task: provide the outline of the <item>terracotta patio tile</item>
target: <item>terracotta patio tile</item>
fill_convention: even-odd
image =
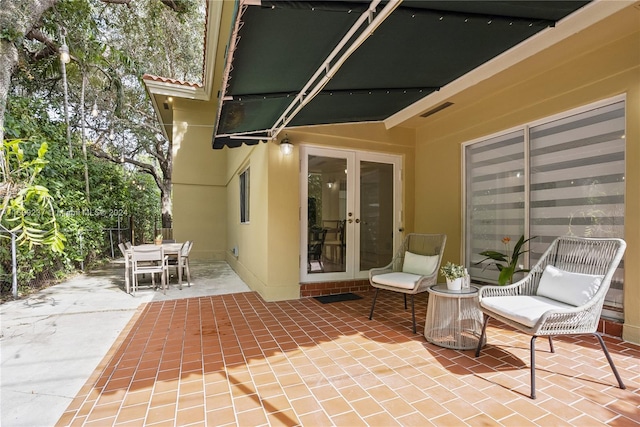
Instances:
[[[155,407],[164,406],[170,404],[174,404],[177,402],[178,392],[176,390],[172,391],[159,393],[155,393],[151,396],[150,403],[149,403],[151,407]]]
[[[351,426],[349,427],[366,426],[371,425],[366,421],[362,419],[359,415],[354,412],[347,412],[342,414],[331,417],[334,425],[339,426]],[[377,424],[382,425],[390,426],[396,424],[390,424],[386,423],[384,424]]]
[[[236,419],[235,412],[231,406],[227,408],[217,409],[207,412],[205,417],[207,424],[211,426],[232,424],[236,424]]]
[[[311,388],[312,394],[320,401],[322,401],[338,397],[340,394],[332,385],[326,384],[328,385],[324,385],[317,387]]]
[[[266,414],[262,408],[257,408],[255,409],[235,414],[237,415],[238,425],[243,426],[257,426],[265,424],[267,420]]]
[[[399,426],[401,425],[396,418],[389,414],[384,412],[382,412],[371,416],[364,418],[368,425],[379,426]]]
[[[417,412],[401,417],[395,420],[403,426],[408,427],[426,427],[435,425],[429,420],[424,416],[426,415]]]
[[[296,384],[282,388],[286,396],[290,399],[295,399],[311,395],[312,394],[309,388],[304,384]]]
[[[290,409],[282,411],[267,414],[267,418],[270,426],[272,427],[281,426],[294,426],[299,425],[299,421],[294,412]]]
[[[303,415],[305,414],[322,410],[322,407],[318,401],[315,397],[310,396],[292,400],[291,399],[290,403],[293,408],[298,415]]]
[[[308,425],[309,426],[328,426],[333,424],[331,420],[324,411],[317,411],[306,414],[302,415],[301,414],[298,418],[302,426]]]
[[[148,408],[148,404],[139,404],[137,405],[129,406],[121,408],[116,418],[116,423],[131,423],[136,420],[139,420],[143,422],[146,416]]]
[[[260,401],[262,406],[267,413],[271,413],[283,411],[292,409],[291,408],[290,400],[284,395],[275,396],[267,399],[261,399]]]
[[[550,354],[543,341],[538,346],[539,361],[537,373],[538,400],[529,400],[528,337],[498,324],[488,326],[489,344],[476,359],[471,351],[448,350],[425,342],[421,334],[410,333],[410,312],[402,309],[402,298],[380,294],[380,306],[371,322],[366,318],[373,293],[366,293],[366,299],[346,303],[322,305],[311,299],[266,303],[254,292],[162,303],[149,303],[132,326],[128,327],[110,352],[118,356],[102,363],[71,403],[57,425],[135,425],[156,426],[182,423],[189,425],[386,425],[420,426],[437,425],[566,425],[579,427],[596,423],[634,426],[640,385],[640,348],[608,337],[613,357],[629,389],[619,390],[597,343],[589,339],[557,339],[557,354]],[[418,326],[424,325],[426,303]]]
[[[401,417],[409,414],[415,412],[416,409],[411,405],[401,398],[398,397],[393,399],[387,400],[383,402],[380,402],[380,405],[395,418]]]
[[[178,411],[190,408],[196,406],[203,406],[204,404],[205,397],[204,393],[200,392],[201,393],[195,393],[184,395],[180,394],[178,398]]]
[[[351,411],[350,405],[341,397],[336,397],[336,398],[325,400],[321,402],[320,401],[321,405],[325,411],[330,417]]]
[[[362,399],[353,401],[349,401],[350,404],[359,415],[363,418],[365,418],[371,415],[379,413],[385,410],[374,398],[368,397]]]
[[[174,420],[176,415],[176,404],[171,404],[163,406],[155,407],[150,408],[144,423],[151,424],[168,421],[169,420]]]
[[[205,405],[207,408],[209,410],[228,407],[232,407],[232,403],[233,401],[231,396],[228,392],[215,395],[211,396],[206,396]]]

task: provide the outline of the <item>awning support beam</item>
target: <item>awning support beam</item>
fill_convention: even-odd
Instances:
[[[326,68],[338,55],[360,29],[370,18],[374,13],[381,0],[373,0],[366,11],[361,14],[359,18],[326,59],[278,119],[270,130],[270,134],[272,138],[276,138],[280,131],[316,96],[337,72],[348,58],[400,4],[402,0],[390,0],[380,12],[360,31],[360,35],[347,48],[330,69]],[[324,76],[318,81],[318,80],[324,72]]]

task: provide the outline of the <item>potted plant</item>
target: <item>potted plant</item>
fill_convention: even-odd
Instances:
[[[453,262],[447,262],[440,270],[441,274],[446,278],[447,284],[448,289],[453,290],[460,290],[462,286],[462,283],[466,275],[464,266],[452,263]]]
[[[157,245],[162,245],[163,239],[163,238],[162,234],[160,234],[155,237],[154,242]]]
[[[511,238],[507,236],[502,239],[502,243],[505,245],[506,253],[490,250],[480,252],[480,255],[485,256],[483,260],[479,261],[476,265],[481,264],[488,259],[493,260],[494,261],[484,267],[485,268],[489,265],[494,264],[499,271],[498,281],[499,285],[512,284],[514,274],[522,272],[529,272],[530,270],[521,268],[518,264],[519,257],[529,251],[524,249],[524,244],[534,238],[525,239],[523,234],[514,247],[513,252],[509,255],[510,244]]]

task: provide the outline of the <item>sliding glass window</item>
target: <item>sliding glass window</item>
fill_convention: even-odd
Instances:
[[[479,282],[496,283],[498,273],[495,268],[475,264],[483,258],[478,253],[487,250],[505,251],[504,237],[511,237],[510,250],[521,235],[535,236],[530,245],[530,251],[521,262],[523,268],[533,265],[556,237],[564,235],[587,237],[624,237],[625,185],[625,101],[619,98],[524,126],[503,135],[491,137],[465,145],[465,259],[472,278]],[[605,315],[620,319],[622,308],[623,267],[622,263],[612,282],[605,304]]]

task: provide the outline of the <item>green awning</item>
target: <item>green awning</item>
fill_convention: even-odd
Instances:
[[[398,5],[363,43],[359,45],[315,96],[296,115],[286,114],[286,127],[336,123],[379,121],[389,117],[546,28],[588,3],[588,1],[441,1],[405,0]],[[270,137],[282,122],[282,116],[296,98],[308,82],[315,83],[325,75],[323,71],[315,81],[311,78],[317,70],[327,69],[337,64],[326,59],[364,13],[374,20],[389,2],[381,2],[371,14],[366,13],[371,2],[359,1],[261,1],[252,0],[239,8],[237,36],[234,41],[226,88],[213,142],[213,148],[258,143],[257,137]],[[338,58],[358,36],[357,31],[337,53]]]

